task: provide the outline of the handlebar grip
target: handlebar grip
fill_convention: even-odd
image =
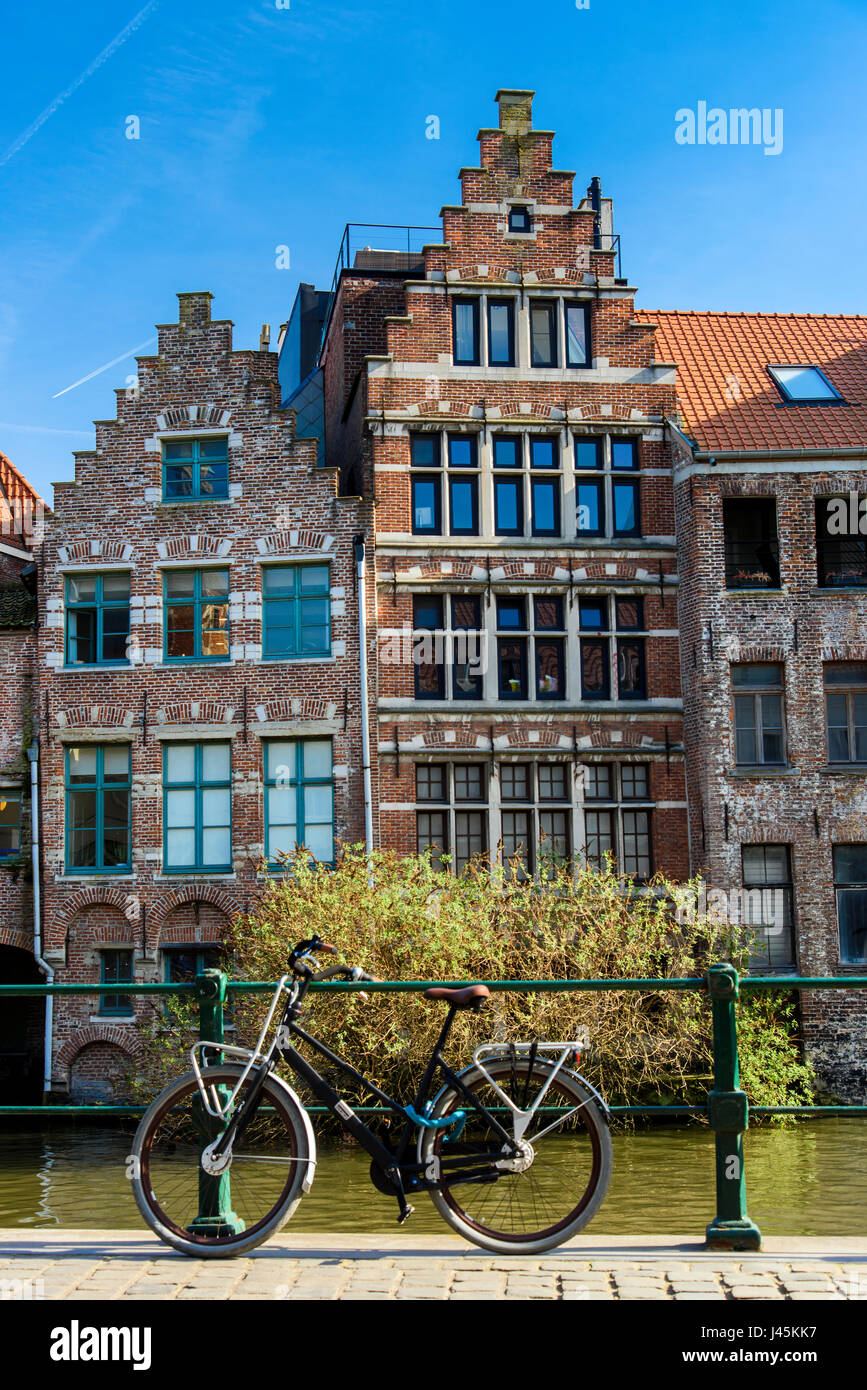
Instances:
[[[330,955],[338,955],[338,948],[325,942],[320,941],[315,948],[318,952]]]

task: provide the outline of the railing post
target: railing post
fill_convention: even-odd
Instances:
[[[748,1125],[748,1104],[746,1095],[740,1087],[736,1009],[739,985],[738,971],[730,964],[717,964],[710,967],[707,976],[707,985],[712,1007],[714,1070],[714,1086],[708,1097],[709,1123],[715,1134],[717,1210],[715,1218],[706,1229],[706,1242],[711,1249],[756,1250],[761,1249],[761,1232],[747,1214],[743,1146],[743,1135]]]
[[[200,1166],[198,1178],[198,1213],[188,1229],[197,1233],[225,1236],[242,1233],[246,1225],[232,1208],[230,1169],[217,1177],[207,1173]],[[221,1044],[224,1040],[224,1006],[227,982],[225,973],[216,969],[207,969],[196,976],[196,997],[199,1008],[199,1040]],[[193,1121],[197,1129],[200,1152],[216,1139],[225,1128],[225,1124],[206,1110],[199,1095],[193,1102]],[[218,1051],[216,1057],[207,1060],[205,1065],[218,1065],[222,1056]],[[218,1087],[221,1102],[230,1094],[227,1087]]]

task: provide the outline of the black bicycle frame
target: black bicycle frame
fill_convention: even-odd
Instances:
[[[274,1042],[266,1060],[253,1074],[252,1086],[215,1147],[218,1153],[231,1145],[253,1117],[276,1052],[307,1084],[316,1098],[364,1148],[392,1185],[403,1212],[407,1210],[404,1191],[439,1190],[440,1179],[423,1176],[424,1164],[406,1160],[407,1151],[415,1136],[416,1126],[397,1101],[329,1047],[305,1031],[296,1021],[309,980],[305,980],[287,1005]],[[389,1150],[332,1086],[286,1038],[286,1034],[298,1037],[404,1121],[395,1149]],[[450,1007],[421,1079],[414,1101],[415,1112],[423,1115],[434,1077],[440,1073],[471,1107],[484,1118],[504,1145],[497,1158],[515,1156],[519,1151],[516,1142],[495,1116],[483,1105],[446,1062],[443,1053],[457,1011]],[[449,1168],[449,1184],[497,1180],[501,1174],[493,1165],[491,1151],[439,1157],[439,1169]],[[466,1164],[488,1165],[468,1169]]]

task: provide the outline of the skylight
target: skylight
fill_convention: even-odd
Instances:
[[[768,365],[768,371],[786,402],[822,404],[843,399],[817,366],[809,365]]]

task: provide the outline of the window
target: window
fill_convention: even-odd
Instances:
[[[557,300],[530,300],[530,321],[531,367],[557,367]]]
[[[453,360],[455,365],[480,365],[480,334],[479,330],[480,306],[478,297],[467,299],[454,299],[452,307],[453,319]]]
[[[508,232],[528,234],[532,232],[532,219],[529,207],[513,205],[509,208],[508,221]]]
[[[128,950],[104,950],[100,952],[100,980],[102,984],[120,985],[133,983],[133,951]],[[106,993],[100,996],[99,1014],[110,1016],[131,1016],[133,1012],[132,995],[122,993],[110,994]]]
[[[499,699],[524,700],[528,698],[528,674],[531,669],[534,674],[533,698],[540,700],[563,699],[566,693],[563,600],[558,597],[537,596],[532,599],[532,635],[528,623],[528,597],[497,598],[498,689]]]
[[[619,872],[643,882],[651,877],[653,869],[651,830],[651,804],[649,766],[645,764],[594,763],[585,765],[584,772],[585,832],[585,856],[588,863],[600,870],[604,867],[606,854],[610,853],[615,859]],[[641,808],[639,802],[649,803]]]
[[[329,565],[266,566],[263,570],[263,656],[277,658],[302,658],[331,655],[330,576]]]
[[[860,518],[851,518],[848,498],[816,498],[816,535],[818,587],[860,588],[867,586],[867,536],[860,534]]]
[[[190,944],[163,948],[163,975],[166,983],[187,983],[195,981],[196,976],[208,969],[224,969],[226,965],[225,951],[219,945],[205,946]]]
[[[584,368],[591,366],[590,327],[590,308],[587,304],[566,301],[564,305],[565,319],[566,366],[570,368]]]
[[[597,634],[581,638],[582,699],[611,699],[610,655],[613,642],[616,654],[617,698],[623,700],[647,700],[645,638],[615,636],[610,625],[611,599],[604,595],[579,599],[579,626],[582,633]],[[614,619],[616,633],[640,630],[644,623],[643,599],[638,596],[614,598]]]
[[[479,530],[478,503],[478,443],[476,434],[449,434],[444,441],[439,433],[413,434],[410,441],[412,469],[438,470],[424,473],[413,473],[411,480],[413,527],[414,534],[443,534],[443,442],[447,449],[448,465],[446,475],[448,514],[448,533],[452,535],[477,535]]]
[[[450,855],[452,872],[459,873],[475,858],[485,854],[487,849],[487,768],[481,764],[438,764],[416,764],[416,832],[418,853],[430,851],[433,864],[443,869],[447,867],[441,856]],[[431,802],[449,803],[440,809],[431,809]]]
[[[19,792],[0,788],[0,858],[18,855],[21,847],[20,838],[21,797]]]
[[[330,740],[310,739],[306,740],[267,740],[264,745],[265,767],[265,788],[266,857],[270,868],[280,867],[282,857],[303,846],[320,863],[334,865],[334,812],[332,746]]]
[[[574,436],[574,461],[578,536],[625,537],[641,535],[640,483],[637,478],[628,479],[621,475],[639,469],[638,441],[633,437],[606,437]]]
[[[452,695],[454,699],[481,699],[483,695],[484,658],[486,637],[482,630],[481,598],[473,595],[453,595],[450,600],[452,625],[451,643],[452,647]]]
[[[776,520],[776,501],[772,498],[747,497],[723,499],[723,518],[726,576],[726,587],[730,589],[778,589],[780,585],[779,550]]]
[[[130,868],[130,795],[131,791],[130,748],[127,744],[70,746],[66,751],[66,871],[71,873],[92,872],[111,872]]]
[[[789,846],[785,845],[742,845],[743,885],[744,889],[743,922],[753,929],[750,964],[753,969],[761,967],[777,968],[794,964],[793,922],[793,889]]]
[[[104,573],[68,576],[66,580],[66,661],[68,665],[125,664],[129,662],[128,643],[130,628],[130,577],[128,573]]]
[[[413,632],[414,690],[417,699],[445,699],[444,624],[444,597],[436,595],[414,595],[413,600]]]
[[[769,365],[767,369],[785,403],[806,404],[825,404],[842,400],[839,394],[821,370],[816,365],[787,365],[775,366]]]
[[[824,666],[828,759],[829,763],[867,764],[867,662],[828,664]]]
[[[209,437],[205,438],[187,438],[163,441],[163,500],[210,500],[228,497],[228,437]]]
[[[499,767],[500,793],[502,806],[500,835],[503,862],[516,868],[519,877],[523,878],[548,865],[568,859],[571,853],[571,822],[570,771],[565,763],[502,762]],[[563,802],[561,807],[552,806],[552,802]]]
[[[522,435],[493,435],[494,530],[497,535],[526,535],[526,518],[530,519],[530,534],[536,536],[559,536],[561,532],[561,466],[558,436],[529,436],[526,443]],[[529,457],[529,476],[525,470],[525,447]]]
[[[164,747],[164,869],[168,872],[187,870],[230,872],[232,867],[231,832],[231,763],[230,742],[209,742],[195,743],[167,743]]]
[[[732,665],[732,680],[734,691],[735,729],[735,761],[738,766],[785,765],[785,743],[783,713],[783,666],[770,664],[752,665]]]
[[[217,661],[229,659],[229,573],[227,569],[171,570],[164,575],[165,639],[164,661],[206,660]]]
[[[833,852],[834,877],[840,945],[840,957],[842,964],[867,965],[867,844],[834,845]]]
[[[488,363],[493,366],[515,366],[515,345],[514,322],[515,301],[513,299],[499,300],[488,298],[487,302],[488,324]]]

